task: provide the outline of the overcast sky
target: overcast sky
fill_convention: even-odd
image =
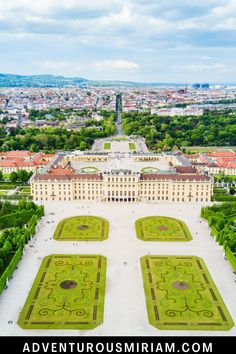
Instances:
[[[197,81],[222,82],[236,82],[236,0],[83,0],[0,0],[0,73],[30,74],[59,74],[69,76],[78,76],[90,79],[126,80],[150,82],[193,82]]]

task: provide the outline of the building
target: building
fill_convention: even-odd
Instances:
[[[48,165],[55,155],[53,154],[37,153],[26,151],[11,151],[7,152],[0,152],[0,169],[2,173],[7,174],[21,170],[25,170],[29,172],[35,172],[44,167]]]
[[[186,156],[199,173],[203,173],[205,172],[211,175],[221,174],[230,175],[236,175],[236,153],[232,151],[218,151],[220,152],[204,153],[190,155],[186,155]]]
[[[203,115],[203,109],[195,108],[190,108],[186,107],[188,108],[160,108],[162,109],[152,108],[151,110],[151,114],[155,114],[159,116],[198,116]]]
[[[34,175],[31,180],[31,191],[34,201],[73,201],[71,200],[86,201],[121,202],[170,202],[210,202],[213,191],[213,181],[211,177],[198,173],[195,169],[188,165],[178,165],[175,169],[171,163],[169,171],[156,173],[143,173],[137,170],[118,168],[111,168],[108,170],[101,170],[95,173],[86,173],[86,171],[76,170],[72,165],[76,160],[79,164],[83,161],[89,161],[90,166],[91,162],[104,164],[104,160],[108,165],[112,166],[112,156],[86,153],[78,155],[72,153],[58,157],[54,164],[44,170]],[[147,161],[147,166],[152,161],[158,161],[162,160],[166,162],[170,159],[170,155],[156,155],[156,159],[153,158],[155,154],[151,154],[152,160],[138,160],[141,161]],[[141,163],[136,161],[137,156],[133,155],[132,159],[133,163]],[[178,160],[178,154],[170,161]],[[127,157],[119,157],[124,159]]]

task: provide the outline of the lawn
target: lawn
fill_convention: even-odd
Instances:
[[[53,238],[60,241],[72,241],[70,240],[77,241],[102,241],[108,238],[109,226],[108,221],[102,218],[94,216],[77,216],[73,217],[64,219],[58,224],[55,232]]]
[[[136,147],[135,143],[129,143],[129,149],[131,150],[135,150],[136,148]]]
[[[197,153],[204,152],[209,153],[217,151],[219,152],[226,151],[234,150],[236,148],[234,147],[219,147],[215,146],[211,147],[204,147],[187,146],[189,147],[184,147],[186,151],[190,151],[192,153]]]
[[[99,255],[52,255],[45,257],[41,265],[18,321],[19,326],[25,329],[76,329],[85,330],[92,329],[100,325],[103,321],[106,274],[106,258]]]
[[[161,216],[149,216],[136,220],[135,225],[137,238],[144,241],[164,241],[162,242],[189,241],[193,239],[186,225],[183,221],[177,219]]]
[[[110,149],[110,145],[112,144],[109,143],[104,143],[104,149],[109,150]]]
[[[111,139],[114,141],[126,141],[129,139],[125,138],[124,138],[120,137],[122,138],[117,138]]]
[[[79,170],[79,172],[86,173],[96,173],[100,171],[96,168],[92,166],[86,166],[88,167],[84,167]]]
[[[141,172],[145,174],[156,173],[158,173],[160,170],[158,168],[154,167],[145,167],[143,168],[142,168]]]
[[[166,330],[172,329],[175,330],[228,330],[234,326],[233,321],[211,277],[203,260],[194,256],[146,256],[141,258],[141,264],[146,301],[147,310],[150,324],[159,329]]]

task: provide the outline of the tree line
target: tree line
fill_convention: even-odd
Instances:
[[[28,202],[22,199],[17,205],[11,204],[8,202],[0,202],[0,227],[3,231],[1,232],[0,239],[0,274],[4,272],[11,260],[15,253],[19,248],[23,249],[24,245],[28,242],[30,238],[34,233],[36,224],[39,217],[43,216],[43,207],[39,206],[32,202]]]
[[[224,245],[224,247],[228,246],[232,253],[236,253],[236,221],[235,223],[236,217],[236,202],[228,203],[214,204],[213,206],[207,207],[202,208],[201,212],[201,216],[207,220],[210,227],[211,227],[213,236],[215,236],[220,245]]]

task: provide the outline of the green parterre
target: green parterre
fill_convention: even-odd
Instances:
[[[189,241],[193,239],[186,225],[183,221],[176,219],[168,217],[160,216],[148,216],[150,217],[145,217],[137,220],[135,224],[136,232],[138,239],[145,241],[162,241],[166,242],[171,241],[169,242],[182,241]]]
[[[99,255],[58,255],[54,254],[44,258],[28,297],[19,318],[18,323],[22,328],[27,329],[92,329],[100,325],[103,319],[106,271],[106,258]]]
[[[228,330],[233,327],[234,323],[202,259],[194,256],[146,256],[141,258],[141,263],[148,315],[150,324],[160,329],[187,330]]]
[[[109,226],[108,221],[102,218],[94,216],[89,216],[79,216],[63,219],[58,225],[54,234],[54,239],[62,241],[68,241],[72,240],[77,241],[100,241],[104,240],[108,238]]]

